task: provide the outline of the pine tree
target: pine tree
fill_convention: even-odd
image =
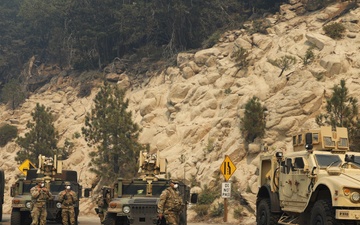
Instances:
[[[58,133],[56,131],[53,124],[53,118],[50,111],[50,108],[45,108],[45,106],[37,103],[35,108],[31,115],[34,122],[28,121],[26,127],[31,130],[25,134],[25,137],[18,137],[16,143],[22,148],[17,154],[15,161],[21,162],[26,159],[29,159],[31,162],[36,163],[38,159],[39,154],[43,155],[47,157],[52,157],[57,154]]]
[[[13,79],[6,83],[1,91],[0,100],[5,103],[7,103],[10,108],[10,109],[14,110],[18,107],[24,102],[26,98],[26,94],[25,93],[22,89],[21,85],[17,80]]]
[[[360,136],[358,131],[360,127],[360,123],[358,119],[358,105],[357,107],[358,99],[349,96],[348,90],[345,84],[345,80],[342,79],[340,82],[340,86],[336,85],[332,88],[333,92],[331,98],[327,99],[327,103],[326,108],[327,114],[319,114],[316,118],[316,123],[320,126],[328,125],[335,129],[335,127],[344,127],[348,128],[350,146],[353,150],[354,143],[360,143]]]
[[[107,83],[105,83],[96,96],[94,100],[95,105],[90,114],[87,114],[85,120],[85,126],[81,129],[89,146],[96,146],[95,150],[90,152],[92,166],[91,170],[97,174],[103,177],[104,180],[108,180],[112,178],[121,176],[125,177],[133,175],[136,170],[136,158],[142,146],[137,142],[140,130],[137,124],[132,121],[132,113],[127,111],[128,105],[128,100],[125,100],[125,91],[118,88]]]
[[[261,105],[260,100],[256,97],[255,96],[249,100],[245,105],[245,111],[244,116],[241,120],[241,126],[240,130],[241,130],[245,139],[248,143],[252,143],[257,137],[263,137],[265,133],[266,122],[265,119],[265,114],[266,108],[265,108]]]

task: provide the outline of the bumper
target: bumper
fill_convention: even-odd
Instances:
[[[336,211],[335,215],[336,219],[341,220],[351,220],[360,221],[360,209],[336,209]]]

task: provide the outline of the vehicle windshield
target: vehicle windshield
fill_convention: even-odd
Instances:
[[[24,182],[23,189],[23,193],[30,193],[30,189],[35,186],[36,186],[36,183],[25,184]]]
[[[338,155],[330,155],[316,154],[315,157],[320,168],[327,168],[329,166],[337,166],[341,165],[342,161]]]
[[[359,165],[360,165],[360,156],[354,156],[354,162]]]
[[[65,185],[64,181],[54,181],[56,182],[51,182],[50,185],[50,191],[52,194],[56,194],[64,190],[65,190]],[[77,193],[79,191],[78,189],[78,185],[71,184],[71,190]]]
[[[50,183],[50,191],[52,194],[56,194],[63,190],[65,190],[65,185],[63,181],[55,181]],[[30,193],[30,189],[35,186],[36,186],[36,183],[32,183],[28,184],[29,183],[24,183],[23,188],[23,193]],[[76,192],[78,192],[78,186],[76,185],[71,185],[71,189]]]
[[[142,184],[136,183],[132,183],[130,184],[123,184],[123,189],[122,187],[123,193],[123,195],[146,195],[146,183],[140,183]],[[159,184],[153,183],[152,186],[152,195],[160,195],[164,189],[166,189],[168,186],[164,183]]]

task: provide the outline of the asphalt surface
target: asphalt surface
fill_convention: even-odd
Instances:
[[[100,223],[99,218],[95,216],[80,216],[79,219],[79,224],[82,225],[99,225]],[[3,214],[3,219],[0,223],[0,225],[10,225],[10,214]],[[212,224],[206,223],[188,223],[188,225],[229,225],[229,223],[210,223]],[[56,223],[47,223],[47,225],[54,224]]]

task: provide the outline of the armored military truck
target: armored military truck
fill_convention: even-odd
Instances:
[[[5,176],[4,171],[0,169],[0,205],[1,203],[0,208],[0,221],[2,221],[3,208],[4,198],[5,181]]]
[[[47,202],[47,220],[61,223],[61,204],[58,200],[58,196],[59,192],[65,189],[65,182],[71,182],[71,189],[78,194],[78,200],[81,196],[82,188],[77,180],[77,172],[75,171],[62,169],[62,160],[58,160],[55,155],[54,159],[50,157],[46,157],[39,155],[39,167],[36,169],[31,169],[27,171],[26,177],[22,176],[11,186],[10,194],[12,198],[11,225],[31,225],[31,211],[33,203],[31,198],[30,189],[36,185],[38,181],[43,181],[52,194],[53,195],[53,199]],[[75,203],[75,211],[76,225],[79,212],[79,200]]]
[[[119,178],[112,188],[111,195],[111,199],[104,222],[104,225],[126,225],[130,224],[134,225],[147,224],[145,225],[158,224],[164,224],[164,221],[158,221],[157,205],[161,192],[168,187],[170,180],[166,178],[166,158],[159,158],[159,151],[155,154],[147,154],[147,152],[140,152],[139,163],[139,177],[129,180]],[[187,211],[186,202],[189,200],[190,188],[183,183],[179,183],[179,190],[184,202],[182,213],[180,217],[180,225],[187,225]],[[160,175],[165,175],[164,177],[160,177]]]
[[[360,152],[349,152],[348,132],[346,128],[338,127],[334,130],[330,127],[320,127],[319,129],[305,131],[293,136],[293,152],[282,152],[278,151],[272,154],[265,154],[260,156],[259,179],[259,187],[256,204],[257,210],[256,220],[258,225],[282,224],[317,225],[350,224],[360,224]]]

